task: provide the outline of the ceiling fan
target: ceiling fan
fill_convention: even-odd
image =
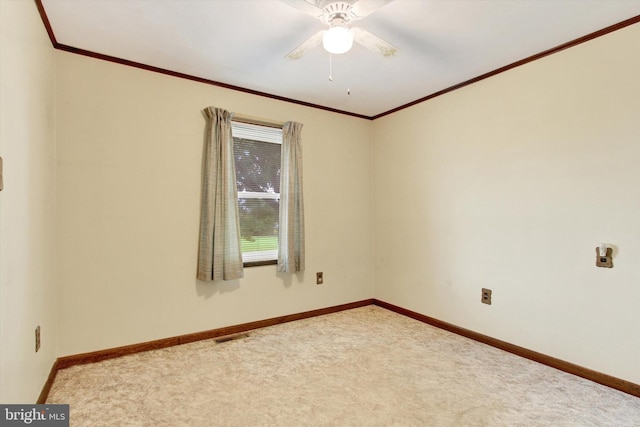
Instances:
[[[400,49],[359,27],[348,27],[351,23],[365,17],[394,0],[281,0],[284,2],[319,20],[330,27],[326,30],[321,30],[313,35],[285,56],[293,60],[299,59],[310,50],[322,44],[327,51],[334,54],[341,54],[350,50],[354,41],[374,52],[387,57],[395,56]]]

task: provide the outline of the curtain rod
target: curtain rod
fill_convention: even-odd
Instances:
[[[276,128],[282,128],[286,122],[280,122],[272,120],[250,116],[245,115],[237,113],[232,113],[231,119],[234,121],[245,123],[258,125]]]

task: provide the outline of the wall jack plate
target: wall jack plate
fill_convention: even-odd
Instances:
[[[319,285],[323,284],[323,272],[317,272],[316,275],[316,284]]]
[[[606,256],[602,257],[599,252],[599,248],[597,246],[596,248],[596,266],[598,267],[611,268],[613,267],[612,260],[612,248],[607,248],[606,252]]]
[[[492,301],[492,292],[490,289],[482,288],[482,291],[481,302],[485,304],[491,305]]]

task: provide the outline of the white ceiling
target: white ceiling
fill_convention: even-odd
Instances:
[[[633,17],[640,15],[640,0],[395,0],[360,21],[357,25],[398,47],[401,51],[396,57],[385,58],[355,44],[351,51],[342,55],[333,55],[333,81],[329,81],[329,55],[320,46],[294,62],[284,56],[315,32],[327,28],[321,22],[278,0],[41,0],[58,44],[64,45],[247,89],[368,117],[372,117],[528,57]]]

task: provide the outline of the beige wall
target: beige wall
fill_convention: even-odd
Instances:
[[[233,91],[57,51],[58,195],[60,346],[60,356],[159,339],[371,298],[373,292],[371,216],[372,198],[371,122]],[[201,167],[205,122],[201,110],[212,104],[235,112],[280,121],[293,120],[303,123],[303,152],[307,242],[307,271],[303,274],[277,274],[275,266],[246,268],[244,279],[228,283],[203,283],[195,279],[198,237]],[[324,271],[324,286],[315,285],[316,271]]]
[[[637,306],[640,299],[640,87],[639,24],[600,38],[439,97],[374,122],[375,253],[376,297],[436,318],[549,355],[637,383],[640,379],[638,366],[640,311]],[[595,268],[595,248],[601,241],[614,245],[614,269]],[[493,306],[480,304],[481,287],[493,289]]]
[[[1,0],[0,5],[0,153],[4,160],[4,189],[0,194],[0,403],[35,403],[56,356],[56,319],[57,297],[55,289],[55,174],[54,79],[55,70],[54,51],[33,2]],[[36,354],[34,332],[37,325],[42,327],[42,347]]]

